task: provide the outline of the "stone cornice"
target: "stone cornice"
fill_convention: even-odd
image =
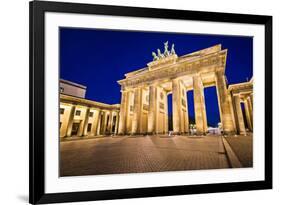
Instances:
[[[229,85],[228,89],[231,91],[241,90],[250,89],[252,90],[253,88],[253,83],[251,82],[245,82],[241,83],[233,84]]]
[[[60,94],[60,102],[65,103],[73,104],[74,105],[80,105],[89,107],[93,107],[101,109],[114,110],[119,110],[120,108],[120,104],[114,104],[112,105],[98,102],[81,98],[76,97],[62,94]]]

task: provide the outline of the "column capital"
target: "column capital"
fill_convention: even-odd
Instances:
[[[121,89],[120,91],[121,93],[125,93],[129,91],[128,89]]]
[[[158,83],[154,82],[150,83],[149,82],[148,87],[157,87],[158,85]]]
[[[216,72],[221,72],[225,73],[225,65],[221,66],[217,66],[216,68]]]
[[[201,79],[201,73],[200,72],[193,74],[192,78],[193,77],[200,77]]]
[[[182,83],[183,82],[181,78],[177,77],[173,78],[171,80],[172,82],[175,81],[179,81],[177,82]]]

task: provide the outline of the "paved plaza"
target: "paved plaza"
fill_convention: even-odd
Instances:
[[[60,176],[67,176],[91,175],[102,174],[133,173],[150,172],[171,171],[190,170],[209,169],[230,168],[230,164],[222,140],[222,136],[204,136],[200,137],[176,136],[171,137],[167,136],[115,136],[111,137],[106,137],[78,140],[65,141],[60,143],[61,153]]]

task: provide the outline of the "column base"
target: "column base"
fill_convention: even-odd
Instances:
[[[199,132],[196,131],[195,135],[204,135],[204,137],[207,133],[206,132],[202,132],[198,131]]]
[[[153,132],[147,132],[146,135],[155,135],[157,133]]]
[[[222,131],[221,134],[224,135],[234,135],[238,132],[234,131]]]

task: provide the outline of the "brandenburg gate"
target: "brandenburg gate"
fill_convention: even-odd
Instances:
[[[197,134],[205,134],[208,130],[204,92],[204,88],[214,86],[216,87],[222,129],[225,134],[233,134],[238,132],[237,123],[237,113],[233,106],[234,104],[231,93],[227,85],[225,73],[227,52],[227,49],[222,50],[221,45],[218,45],[182,56],[177,56],[173,44],[171,50],[168,50],[168,42],[165,42],[165,50],[162,54],[158,48],[157,54],[153,52],[153,61],[148,63],[147,67],[125,74],[125,78],[117,82],[121,85],[121,95],[120,116],[118,130],[118,134],[155,134],[168,133],[168,103],[167,96],[172,93],[173,133],[178,134],[189,133],[189,126],[187,91],[193,91],[196,129]],[[245,129],[241,124],[240,129],[243,133]],[[241,119],[241,114],[239,111],[239,116]]]

